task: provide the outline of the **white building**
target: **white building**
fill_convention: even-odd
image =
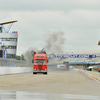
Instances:
[[[18,34],[19,33],[15,32],[9,33],[9,30],[5,30],[3,24],[4,25],[5,24],[10,24],[10,25],[15,22],[18,22],[16,21],[9,21],[11,22],[0,23],[0,24],[2,27],[0,29],[0,39],[2,44],[1,45],[1,49],[5,49],[6,51],[6,58],[15,58],[16,56],[17,48]],[[4,28],[4,31],[1,30],[3,30]],[[9,28],[8,27],[8,29],[9,29]]]

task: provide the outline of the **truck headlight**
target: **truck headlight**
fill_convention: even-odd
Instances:
[[[36,70],[35,68],[34,70]]]
[[[48,69],[43,69],[46,70]]]

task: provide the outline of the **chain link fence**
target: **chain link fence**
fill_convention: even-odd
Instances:
[[[0,67],[28,67],[28,63],[25,61],[20,60],[10,59],[0,58]]]

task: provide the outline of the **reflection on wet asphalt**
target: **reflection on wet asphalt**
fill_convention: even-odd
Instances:
[[[17,100],[16,97],[16,92],[14,91],[7,91],[1,90],[0,93],[0,100]]]
[[[82,95],[67,94],[48,94],[50,93],[44,94],[39,93],[25,92],[13,91],[9,91],[1,90],[0,93],[0,100],[100,100],[100,96],[96,96]]]

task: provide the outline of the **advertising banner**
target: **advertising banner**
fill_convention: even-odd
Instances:
[[[54,55],[47,55],[48,58],[54,57],[55,58],[96,58],[96,55],[92,55],[84,54],[72,54],[62,55],[56,54]]]

